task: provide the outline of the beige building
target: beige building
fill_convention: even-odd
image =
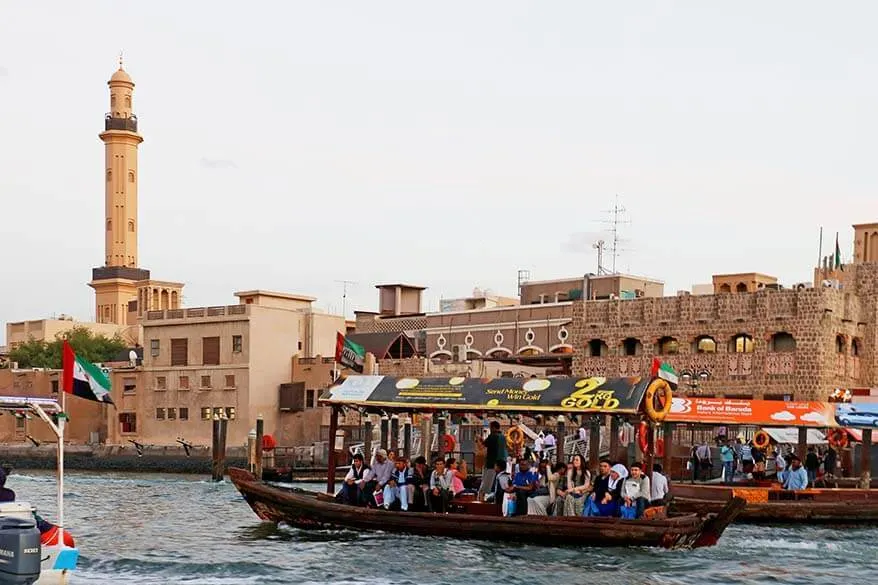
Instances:
[[[778,283],[776,278],[772,276],[753,272],[751,273],[743,273],[715,275],[712,277],[713,283],[714,294],[728,293],[755,292],[764,289],[778,288]]]
[[[266,432],[275,433],[280,429],[280,385],[290,382],[290,358],[294,355],[334,355],[336,333],[345,331],[345,318],[312,309],[314,298],[259,290],[235,293],[239,300],[238,305],[147,311],[143,323],[144,349],[143,366],[130,371],[113,371],[114,399],[118,407],[117,419],[110,427],[108,442],[116,444],[132,439],[145,444],[175,444],[177,437],[198,445],[210,445],[212,428],[209,421],[216,413],[230,418],[228,445],[242,445],[258,414],[264,416]]]
[[[118,334],[125,340],[133,345],[139,341],[139,335],[137,326],[131,327],[122,326],[111,323],[97,323],[76,321],[71,317],[62,314],[59,318],[12,322],[6,324],[6,342],[10,351],[14,349],[19,345],[29,340],[42,341],[54,341],[59,335],[77,327],[85,328],[97,335],[103,335],[111,338]]]

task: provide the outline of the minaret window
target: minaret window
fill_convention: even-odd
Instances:
[[[108,219],[107,221],[106,219],[106,229],[107,231],[111,231],[112,227],[112,220]]]
[[[107,169],[106,174],[106,181],[109,182],[111,181],[112,177],[112,171],[109,169]]]
[[[133,170],[129,170],[128,175],[128,179],[130,183],[134,183],[135,181],[135,174]]]
[[[111,108],[116,106],[116,97],[115,95],[111,95]]]
[[[133,233],[135,230],[135,224],[133,220],[129,220],[128,223],[128,231]]]
[[[126,95],[125,98],[125,104],[126,108],[130,108],[131,106],[131,97],[130,95]]]

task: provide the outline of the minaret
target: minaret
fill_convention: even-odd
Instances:
[[[99,135],[105,146],[105,266],[138,267],[137,251],[138,146],[144,140],[138,132],[137,118],[132,112],[132,101],[134,84],[129,74],[123,70],[120,56],[119,68],[112,76],[108,83],[110,90],[110,110],[105,117],[105,131]]]

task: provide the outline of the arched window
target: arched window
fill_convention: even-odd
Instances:
[[[749,353],[753,352],[754,347],[752,335],[741,333],[734,336],[731,340],[729,350],[732,353]]]
[[[658,339],[658,349],[660,354],[665,355],[673,355],[679,353],[679,344],[677,338],[666,336]]]
[[[134,183],[135,181],[135,173],[133,170],[129,170],[128,173],[128,179],[130,183]]]
[[[859,338],[853,338],[851,342],[851,355],[855,357],[860,357],[862,350],[862,340]]]
[[[106,221],[106,229],[107,231],[111,231],[112,229],[112,220],[108,219]]]
[[[694,353],[716,353],[717,347],[715,339],[710,336],[705,335],[697,337],[693,345]]]
[[[846,340],[844,335],[838,334],[835,341],[836,345],[836,352],[841,354],[846,353]]]
[[[125,106],[130,109],[131,107],[131,97],[130,95],[126,95],[125,98]]]
[[[627,338],[622,341],[622,347],[623,355],[628,356],[637,356],[642,355],[643,351],[643,346],[639,339],[635,338]]]
[[[587,347],[587,355],[591,357],[603,357],[608,355],[608,346],[603,340],[599,339],[593,339],[588,342]]]
[[[747,287],[746,283],[740,282],[736,285],[736,292],[738,293],[747,292]]]
[[[788,352],[795,351],[796,347],[796,342],[794,337],[790,334],[786,332],[777,332],[770,338],[770,351],[775,352]]]
[[[135,225],[134,220],[129,220],[128,223],[128,231],[133,233],[135,230]]]
[[[107,169],[106,172],[106,181],[109,182],[111,181],[112,177],[112,171],[109,169]]]
[[[720,285],[719,290],[720,293],[731,293],[731,286],[727,283],[725,283]]]
[[[111,108],[114,107],[115,107],[116,101],[116,97],[113,93],[113,95],[111,95]]]

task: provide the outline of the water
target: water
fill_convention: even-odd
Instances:
[[[782,528],[731,526],[717,547],[686,552],[645,549],[564,549],[375,534],[305,532],[261,523],[229,483],[213,484],[197,478],[161,475],[103,475],[68,472],[66,479],[66,522],[82,552],[80,569],[74,583],[96,585],[126,583],[153,585],[172,583],[207,585],[259,584],[416,585],[514,584],[551,585],[592,582],[632,585],[649,582],[658,585],[714,583],[822,584],[872,582],[878,574],[878,528]],[[20,499],[35,503],[49,520],[55,519],[55,476],[32,471],[11,475],[9,483]]]

